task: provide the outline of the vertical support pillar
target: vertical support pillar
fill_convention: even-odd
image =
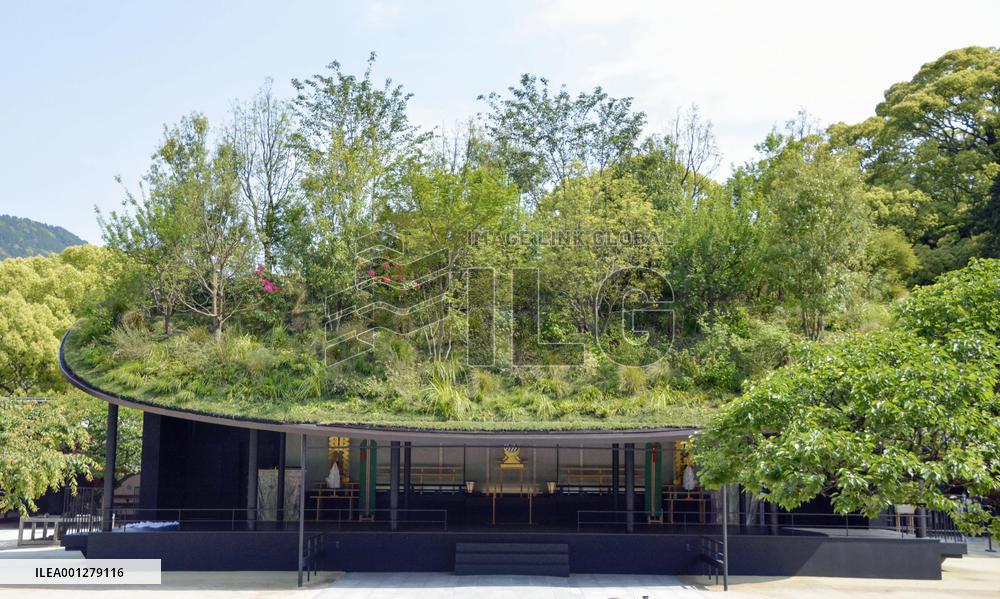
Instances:
[[[303,583],[304,563],[304,532],[306,489],[307,482],[306,453],[306,446],[307,438],[305,434],[302,434],[300,448],[300,470],[299,493],[299,512],[298,541],[298,586],[302,587]]]
[[[398,528],[399,492],[400,474],[400,441],[391,441],[390,447],[390,530],[396,531]]]
[[[627,443],[624,445],[625,455],[625,499],[626,521],[626,530],[630,533],[634,531],[635,490],[635,443]]]
[[[108,403],[107,420],[106,450],[102,502],[102,531],[110,533],[112,526],[112,518],[116,460],[117,456],[118,426],[118,404]]]
[[[247,495],[246,508],[246,516],[248,528],[253,529],[257,518],[258,472],[258,451],[259,431],[256,429],[249,429],[248,450]]]
[[[738,525],[740,534],[744,534],[748,516],[748,510],[749,496],[741,485],[737,485],[738,509]]]
[[[403,482],[404,508],[409,510],[410,498],[412,494],[412,451],[411,442],[404,442],[403,455]]]
[[[362,440],[360,451],[359,509],[360,517],[364,519],[372,519],[375,507],[377,478],[377,442],[373,440]]]
[[[556,487],[558,491],[560,484],[560,474],[561,470],[560,463],[560,448],[558,442],[555,447],[555,468],[556,472],[555,477]]]
[[[661,466],[662,460],[662,447],[660,443],[646,443],[645,450],[645,464],[644,468],[645,486],[644,503],[649,521],[657,520],[662,523],[662,470]]]
[[[927,538],[927,510],[924,508],[918,508],[915,510],[916,532],[915,536],[918,538]]]
[[[767,502],[769,522],[770,535],[779,535],[779,523],[778,508],[777,504],[771,502]]]
[[[278,461],[276,495],[276,520],[283,523],[284,522],[285,498],[286,456],[287,433],[281,432],[279,436]]]
[[[613,509],[618,511],[619,507],[620,481],[620,448],[618,443],[612,443],[611,467],[612,469],[611,480],[613,504]]]
[[[729,514],[728,505],[728,486],[724,484],[721,488],[722,500],[722,531],[723,553],[723,573],[724,591],[728,591],[728,571],[729,567],[728,552],[728,518]]]
[[[161,415],[144,412],[143,417],[142,449],[140,470],[142,474],[142,482],[139,495],[140,519],[145,520],[157,520],[161,519],[155,510],[159,507],[159,487],[162,419]]]

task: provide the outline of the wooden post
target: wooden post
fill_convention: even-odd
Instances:
[[[108,403],[107,420],[106,449],[102,503],[102,531],[110,532],[112,528],[112,517],[116,459],[117,455],[118,419],[118,404]]]

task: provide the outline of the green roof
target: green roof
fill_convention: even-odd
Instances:
[[[537,387],[471,392],[470,385],[416,387],[415,393],[375,391],[365,394],[365,386],[390,385],[389,376],[372,376],[355,386],[344,386],[334,370],[310,361],[284,345],[267,344],[245,335],[219,341],[212,337],[176,334],[168,337],[142,333],[129,340],[127,331],[90,337],[78,327],[70,330],[63,340],[63,360],[69,376],[93,393],[101,392],[143,404],[198,414],[275,423],[455,431],[603,431],[703,427],[725,398],[652,386],[630,395],[599,394],[592,385],[577,392],[547,393]]]

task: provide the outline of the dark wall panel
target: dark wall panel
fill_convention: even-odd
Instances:
[[[246,507],[249,429],[216,425],[146,414],[144,418],[141,505],[144,509],[160,509],[159,519],[174,518],[164,510],[209,508],[224,509],[238,509]],[[259,440],[259,466],[263,468],[276,468],[280,433],[261,430]]]

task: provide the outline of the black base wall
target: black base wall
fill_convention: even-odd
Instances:
[[[453,571],[456,542],[568,543],[570,550],[570,568],[572,573],[606,573],[692,575],[704,573],[698,561],[699,535],[439,532],[434,533],[339,532],[327,534],[320,569],[354,571]],[[869,538],[777,537],[743,535],[730,537],[730,573],[734,575],[788,576],[792,575],[926,579],[940,579],[943,545],[935,540]],[[297,568],[297,534],[293,532],[207,532],[163,532],[95,533],[87,537],[87,558],[161,558],[163,570],[293,570]]]
[[[284,532],[176,532],[96,533],[88,534],[85,554],[88,559],[103,558],[126,559],[161,559],[161,568],[165,571],[250,571],[297,570],[298,538],[296,534]]]

